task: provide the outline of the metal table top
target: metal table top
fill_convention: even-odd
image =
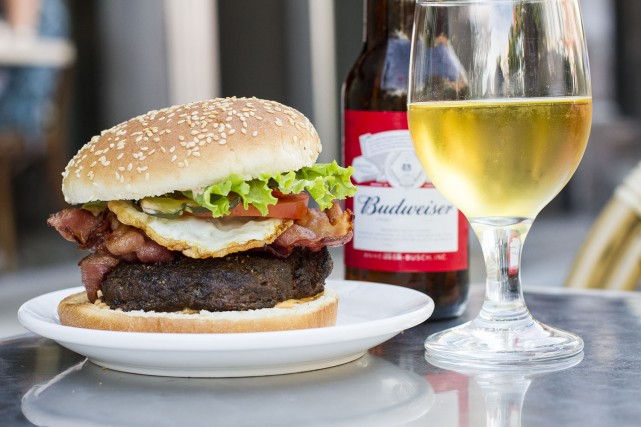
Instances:
[[[638,426],[641,422],[641,294],[597,291],[542,290],[526,292],[526,302],[536,319],[579,334],[585,341],[584,359],[574,367],[552,373],[533,375],[529,372],[463,374],[434,367],[424,359],[423,341],[430,333],[461,323],[479,312],[484,290],[482,286],[473,286],[467,311],[462,317],[449,321],[427,321],[370,350],[366,356],[348,364],[318,371],[269,377],[212,379],[166,378],[123,373],[101,368],[50,340],[28,334],[0,342],[0,425],[92,426],[97,425],[132,426],[214,425],[221,426],[393,426],[397,425],[476,426],[595,426],[599,425]]]

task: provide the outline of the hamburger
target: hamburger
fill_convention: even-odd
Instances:
[[[62,325],[121,331],[204,333],[248,332],[323,327],[335,324],[338,300],[336,293],[324,285],[333,265],[327,247],[343,245],[352,238],[352,212],[342,210],[338,202],[356,192],[350,181],[351,169],[332,164],[315,164],[322,147],[312,123],[298,111],[276,102],[252,98],[218,98],[151,111],[115,126],[92,138],[69,162],[63,173],[62,189],[66,202],[76,206],[51,215],[48,224],[89,254],[79,262],[84,292],[69,296],[59,303],[58,312]]]

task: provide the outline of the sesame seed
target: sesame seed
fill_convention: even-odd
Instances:
[[[177,158],[176,154],[175,156],[174,154],[171,159],[171,162],[174,162]]]
[[[251,135],[253,136],[251,137],[256,137],[258,135],[258,131],[254,131]]]
[[[170,153],[173,153],[175,150],[176,149],[175,146],[172,146],[169,150]]]

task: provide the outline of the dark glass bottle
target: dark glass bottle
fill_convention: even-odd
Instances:
[[[389,283],[414,289],[425,293],[434,299],[436,306],[433,318],[445,318],[458,316],[463,312],[467,299],[469,281],[468,226],[465,217],[439,195],[427,180],[413,151],[407,128],[407,91],[411,34],[415,0],[365,0],[365,25],[363,50],[350,71],[343,86],[343,157],[346,164],[355,167],[354,182],[359,189],[355,198],[346,205],[355,212],[355,237],[345,248],[346,279]]]

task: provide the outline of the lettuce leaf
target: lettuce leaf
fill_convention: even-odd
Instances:
[[[331,207],[333,200],[340,200],[354,195],[356,190],[349,178],[353,171],[352,167],[345,168],[341,167],[335,161],[329,164],[316,164],[310,167],[305,167],[299,170],[277,175],[262,174],[258,178],[246,181],[237,175],[230,176],[227,180],[213,184],[198,192],[185,192],[186,196],[191,198],[201,206],[211,211],[213,217],[219,217],[229,213],[235,205],[242,203],[246,210],[251,203],[263,215],[267,214],[269,205],[276,204],[277,198],[272,195],[272,189],[276,188],[284,194],[298,194],[306,190],[322,210]]]

